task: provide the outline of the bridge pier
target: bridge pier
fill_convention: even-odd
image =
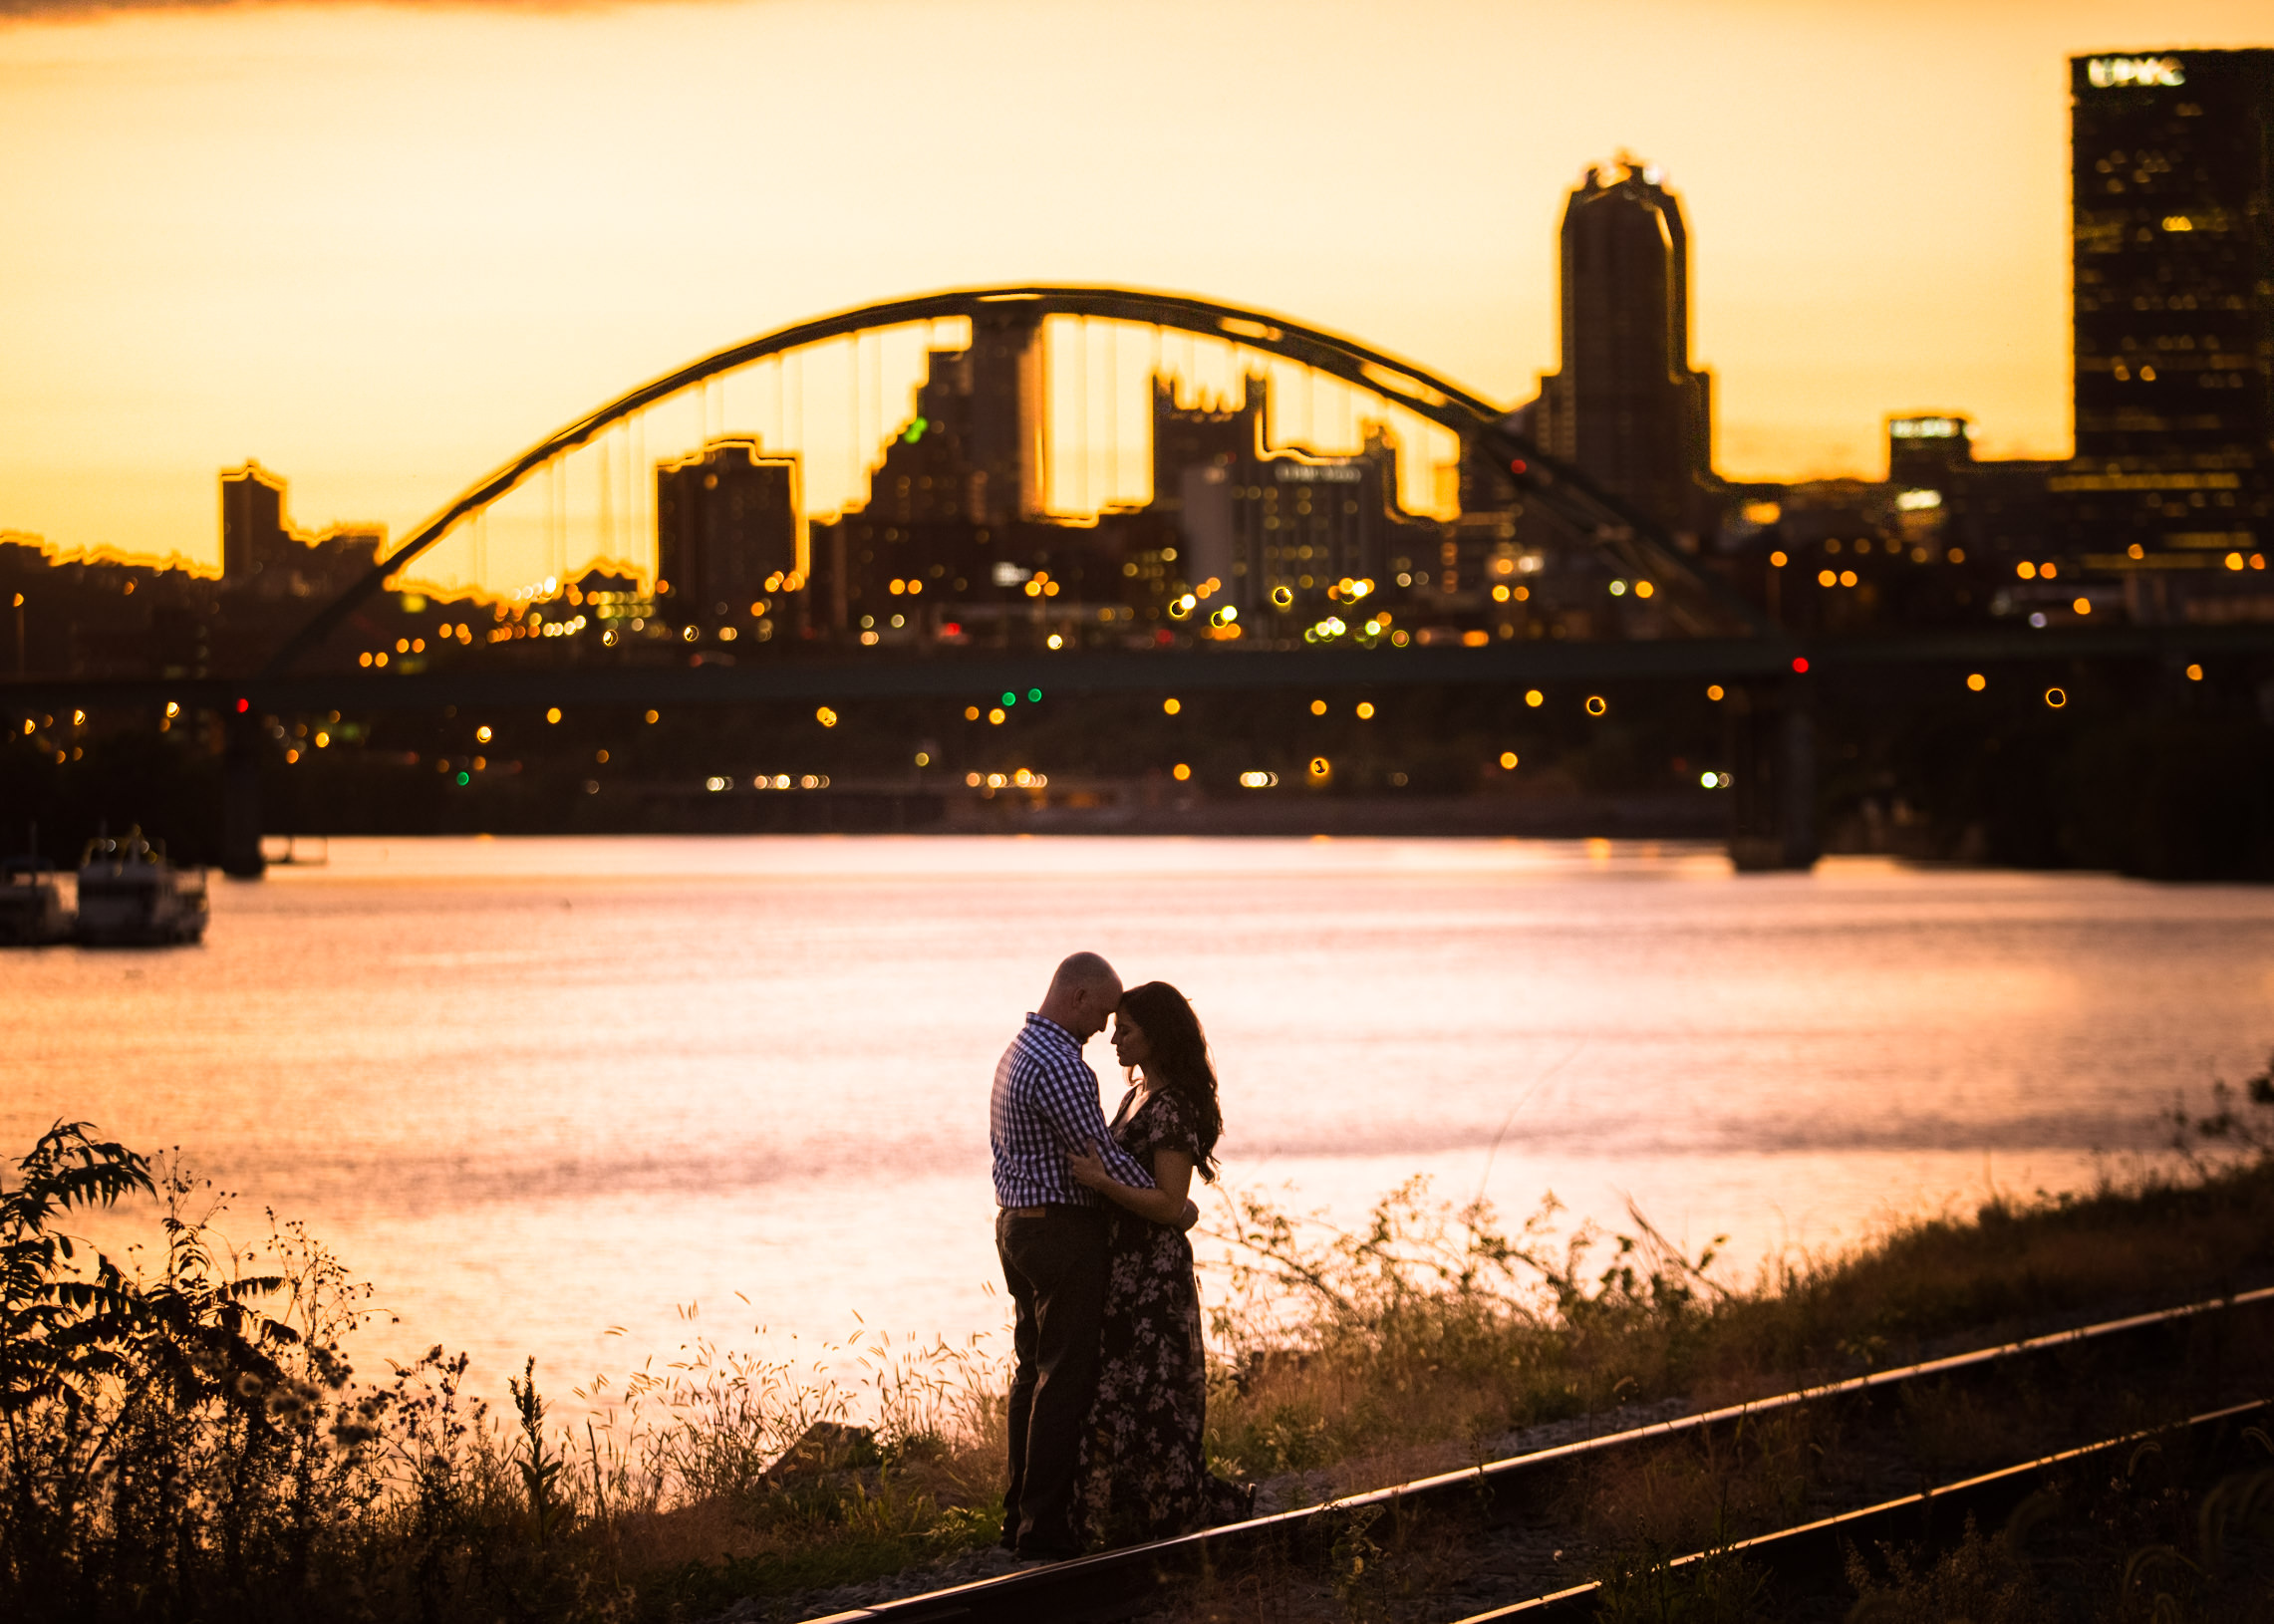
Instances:
[[[258,718],[248,713],[232,715],[227,719],[222,774],[223,811],[221,867],[224,873],[235,878],[261,878],[266,867],[261,848],[262,823],[260,784],[260,763],[263,740]]]
[[[1788,678],[1731,690],[1728,707],[1729,743],[1732,777],[1731,820],[1728,849],[1735,867],[1742,873],[1810,870],[1820,855],[1816,822],[1817,787],[1815,721],[1807,684]]]

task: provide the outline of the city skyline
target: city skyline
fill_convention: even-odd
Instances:
[[[1448,380],[1399,379],[1385,358],[1317,370],[1319,342],[1277,315],[1113,292],[1021,289],[952,291],[830,319],[722,351],[562,431],[414,538],[390,569],[404,598],[510,597],[515,604],[597,593],[606,606],[543,633],[685,643],[857,638],[860,646],[994,638],[1014,618],[1049,647],[1175,644],[1180,618],[1204,641],[1338,639],[1355,625],[1332,612],[1395,585],[1364,622],[1362,642],[1459,641],[1595,635],[1599,597],[1629,583],[1565,569],[1563,524],[1541,526],[1473,438],[1500,412]],[[2274,49],[2106,55],[2072,59],[2076,460],[1981,459],[1965,413],[1889,414],[1886,481],[1729,482],[1713,466],[1712,373],[1692,368],[1689,227],[1661,169],[1630,152],[1587,170],[1565,200],[1559,280],[1561,365],[1509,418],[1522,456],[1561,458],[1661,529],[1662,539],[1814,630],[1850,630],[1974,607],[2040,629],[2118,607],[2133,620],[2264,618],[2265,447],[2263,170]],[[251,460],[220,475],[224,587],[273,604],[343,589],[387,549],[384,525],[302,530],[285,519],[284,481]],[[1815,549],[1822,600],[1789,601],[1782,573]],[[1902,566],[1848,566],[1847,557],[1972,568],[1940,586]],[[1420,413],[1464,396],[1457,433]],[[2022,585],[1977,593],[2009,565]],[[419,637],[395,635],[395,655],[424,653]]]
[[[2124,42],[2248,43],[2242,7],[2017,9],[1906,45],[1885,21],[1800,24],[1784,7],[1735,7],[1712,29],[1647,12],[1614,64],[1571,54],[1582,26],[1444,6],[1387,35],[1355,13],[1234,11],[1168,95],[1164,46],[1108,62],[1075,23],[1040,39],[1026,12],[983,5],[923,47],[879,43],[877,7],[842,25],[806,8],[722,6],[510,17],[488,10],[336,14],[300,8],[0,24],[0,100],[50,164],[9,185],[30,248],[2,276],[19,388],[0,461],[0,525],[61,548],[213,558],[211,470],[252,457],[292,473],[301,512],[406,530],[501,454],[634,379],[747,331],[913,287],[1036,275],[1201,290],[1353,332],[1515,406],[1555,367],[1555,217],[1581,168],[1627,146],[1665,165],[1697,243],[1695,362],[1717,378],[1718,465],[1735,476],[1874,471],[1882,417],[1904,409],[1965,411],[1989,454],[2063,454],[2068,435],[2066,53]],[[651,131],[620,131],[617,157],[548,175],[540,149],[590,91],[636,112],[661,106],[644,75],[692,34],[797,54],[862,53],[876,111],[862,130],[788,163],[736,163],[743,180],[683,221],[692,175],[717,177],[728,134],[780,138],[804,92],[783,89],[757,127],[712,105],[704,74],[672,119],[674,173]],[[1058,155],[1002,138],[1011,115],[1083,123],[1068,88],[1081,70],[1096,79],[1091,138]],[[1485,90],[1472,45],[1566,66]],[[944,84],[1031,87],[1021,109],[977,111]],[[1213,123],[1197,113],[1266,44],[1275,55]],[[261,120],[221,114],[210,87],[259,83]],[[1445,76],[1444,105],[1385,122],[1429,74]],[[1340,123],[1294,113],[1325,95],[1367,112]],[[1292,141],[1332,147],[1324,168],[1274,161]],[[492,77],[477,106],[452,104],[449,88],[477,69]],[[176,150],[157,162],[146,147],[167,116]],[[1855,337],[1859,299],[1875,303],[1880,331]],[[1209,129],[1236,162],[1210,158]]]

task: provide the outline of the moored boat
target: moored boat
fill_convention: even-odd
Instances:
[[[39,946],[68,941],[73,931],[73,916],[64,909],[54,871],[47,869],[37,857],[14,858],[0,865],[0,946]]]
[[[177,869],[166,860],[162,843],[145,839],[137,825],[123,838],[98,837],[87,846],[78,877],[77,941],[87,946],[157,946],[200,941],[210,914],[203,868]]]

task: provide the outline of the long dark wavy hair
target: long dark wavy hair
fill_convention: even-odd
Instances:
[[[1213,1153],[1223,1127],[1217,1080],[1204,1031],[1186,998],[1170,983],[1154,981],[1125,990],[1118,1007],[1142,1030],[1152,1055],[1142,1068],[1149,1083],[1170,1093],[1185,1107],[1198,1137],[1197,1170],[1204,1181],[1214,1182],[1218,1173]]]

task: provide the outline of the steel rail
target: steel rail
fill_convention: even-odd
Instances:
[[[1775,1565],[1841,1565],[1843,1546],[1864,1538],[1900,1535],[1919,1523],[1931,1535],[1933,1513],[1979,1512],[1984,1502],[2019,1497],[2032,1475],[2093,1456],[2184,1432],[2215,1427],[2274,1407],[2274,1400],[2256,1399],[2229,1405],[2161,1428],[2148,1428],[2062,1451],[1943,1486],[1673,1558],[1663,1568],[1673,1572],[1730,1556],[1761,1555]],[[1580,1617],[1591,1613],[1604,1588],[1602,1581],[1590,1582],[1464,1617],[1454,1624],[1496,1624],[1499,1620]]]
[[[971,1619],[976,1624],[1075,1617],[1100,1611],[1097,1595],[1149,1590],[1160,1571],[1222,1560],[1301,1530],[1311,1523],[1371,1508],[1505,1489],[1519,1481],[1598,1456],[1688,1436],[1829,1400],[2181,1323],[2191,1319],[2274,1302],[2274,1285],[1984,1347],[1557,1446],[1227,1525],[828,1615],[809,1624],[850,1624],[870,1620],[915,1624]]]

